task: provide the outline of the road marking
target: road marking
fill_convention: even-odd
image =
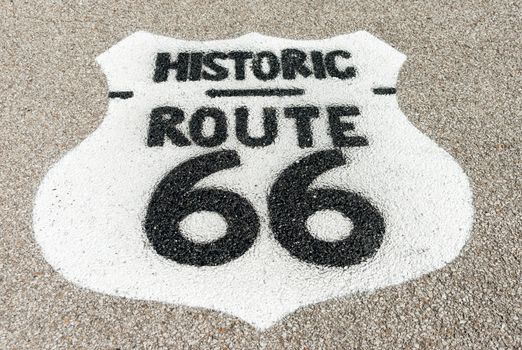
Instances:
[[[250,96],[254,97],[263,96],[263,97],[270,96],[295,96],[304,94],[304,89],[274,89],[266,88],[264,89],[211,89],[206,91],[206,94],[210,97],[231,97]]]
[[[394,88],[375,88],[371,90],[378,95],[387,95],[396,94],[396,89]]]
[[[125,99],[132,98],[134,94],[133,93],[132,91],[110,91],[108,95],[109,98],[116,98]]]
[[[252,33],[234,39],[204,42],[183,41],[139,31],[116,44],[97,59],[108,79],[110,103],[104,120],[97,130],[53,166],[43,180],[36,194],[33,219],[35,237],[47,261],[63,276],[79,286],[110,295],[219,310],[244,319],[259,328],[267,328],[299,307],[359,292],[366,292],[412,280],[446,265],[456,257],[470,235],[473,217],[472,197],[468,179],[454,159],[414,127],[400,111],[396,98],[378,95],[395,95],[398,72],[406,56],[368,33],[361,32],[320,40],[303,41],[274,38]]]

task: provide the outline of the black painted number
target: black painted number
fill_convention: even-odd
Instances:
[[[243,255],[253,244],[259,232],[259,219],[253,207],[247,200],[235,193],[214,188],[200,189],[192,189],[197,182],[215,172],[239,166],[240,160],[236,151],[219,151],[190,159],[172,170],[166,175],[155,189],[148,207],[145,223],[145,230],[149,240],[158,254],[182,264],[201,266],[213,266],[226,263]],[[314,153],[296,162],[284,170],[275,182],[269,194],[268,203],[271,229],[277,241],[295,257],[303,261],[319,265],[344,267],[357,264],[374,255],[381,245],[385,229],[384,220],[378,209],[362,196],[353,192],[335,189],[318,189],[308,190],[309,185],[320,175],[329,170],[346,164],[340,150],[329,150]],[[221,214],[227,222],[227,230],[224,236],[210,243],[195,243],[183,236],[179,227],[180,222],[189,215],[199,211],[212,211]],[[353,229],[347,238],[332,242],[323,241],[312,236],[306,226],[307,219],[315,212],[326,209],[339,211],[352,221]]]
[[[148,207],[145,223],[145,230],[149,240],[158,254],[182,264],[201,266],[212,266],[224,264],[241,256],[252,246],[259,232],[259,220],[252,205],[245,199],[235,193],[214,188],[204,189],[191,189],[197,182],[215,172],[239,166],[240,160],[236,151],[220,151],[193,158],[183,163],[168,173],[155,189]],[[221,214],[227,222],[226,235],[210,243],[196,243],[184,237],[180,230],[179,224],[186,216],[199,211],[212,211]]]
[[[385,229],[384,221],[380,213],[372,204],[359,194],[347,191],[334,189],[322,189],[306,190],[313,180],[326,171],[345,164],[345,161],[340,150],[319,151],[296,162],[282,172],[271,189],[268,204],[271,220],[271,228],[275,237],[282,246],[298,259],[315,264],[333,266],[348,266],[357,264],[373,255],[381,245]],[[354,225],[349,237],[339,241],[329,242],[315,238],[309,232],[306,226],[306,222],[309,216],[318,211],[327,209],[339,211],[350,219]]]

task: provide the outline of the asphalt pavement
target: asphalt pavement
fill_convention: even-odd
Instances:
[[[0,349],[470,349],[522,349],[522,248],[521,240],[522,164],[521,143],[522,121],[522,7],[517,1],[358,1],[241,1],[80,1],[11,1],[1,3],[0,7]],[[368,31],[408,56],[398,78],[397,95],[402,111],[416,127],[455,158],[471,181],[475,214],[472,234],[458,257],[443,268],[403,284],[305,306],[262,331],[233,316],[211,310],[115,297],[80,288],[68,282],[45,261],[32,233],[32,212],[36,189],[51,166],[100,126],[107,108],[108,82],[94,59],[124,37],[141,30],[181,39],[199,40],[224,39],[251,32],[293,39],[321,39],[362,30]]]

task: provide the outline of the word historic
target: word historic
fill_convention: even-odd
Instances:
[[[349,52],[342,50],[336,50],[325,53],[318,51],[305,52],[301,50],[289,48],[281,51],[279,55],[271,51],[254,52],[250,51],[235,51],[227,52],[215,51],[206,53],[202,52],[179,52],[175,60],[172,60],[171,54],[167,52],[161,52],[157,54],[154,76],[154,82],[161,82],[167,81],[170,71],[175,71],[175,79],[180,82],[205,80],[220,81],[229,78],[237,80],[245,80],[246,69],[250,69],[254,77],[260,80],[265,81],[281,78],[288,80],[293,80],[299,75],[306,78],[311,77],[318,79],[324,79],[330,77],[341,79],[349,79],[355,77],[355,68],[347,65],[346,60],[351,57]],[[228,69],[226,60],[232,60],[234,65]]]

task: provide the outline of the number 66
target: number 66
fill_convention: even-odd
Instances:
[[[241,256],[253,245],[259,233],[259,219],[252,205],[244,198],[232,192],[214,188],[192,189],[197,182],[215,172],[240,166],[240,159],[236,151],[225,150],[207,154],[190,159],[170,171],[155,188],[148,206],[144,227],[147,236],[157,254],[180,263],[197,266],[214,266],[224,264]],[[327,150],[317,152],[298,160],[283,171],[272,187],[268,199],[270,226],[275,238],[291,255],[305,262],[321,265],[343,267],[357,264],[374,255],[382,243],[385,227],[382,215],[370,202],[357,193],[335,189],[318,189],[308,190],[309,185],[322,173],[346,163],[340,150]],[[193,242],[182,235],[179,224],[186,216],[199,211],[213,211],[222,215],[227,223],[226,235],[212,242],[204,243]],[[351,234],[344,239],[331,242],[323,241],[312,236],[306,226],[306,219],[317,211],[327,209],[339,211],[352,221],[353,227]]]

